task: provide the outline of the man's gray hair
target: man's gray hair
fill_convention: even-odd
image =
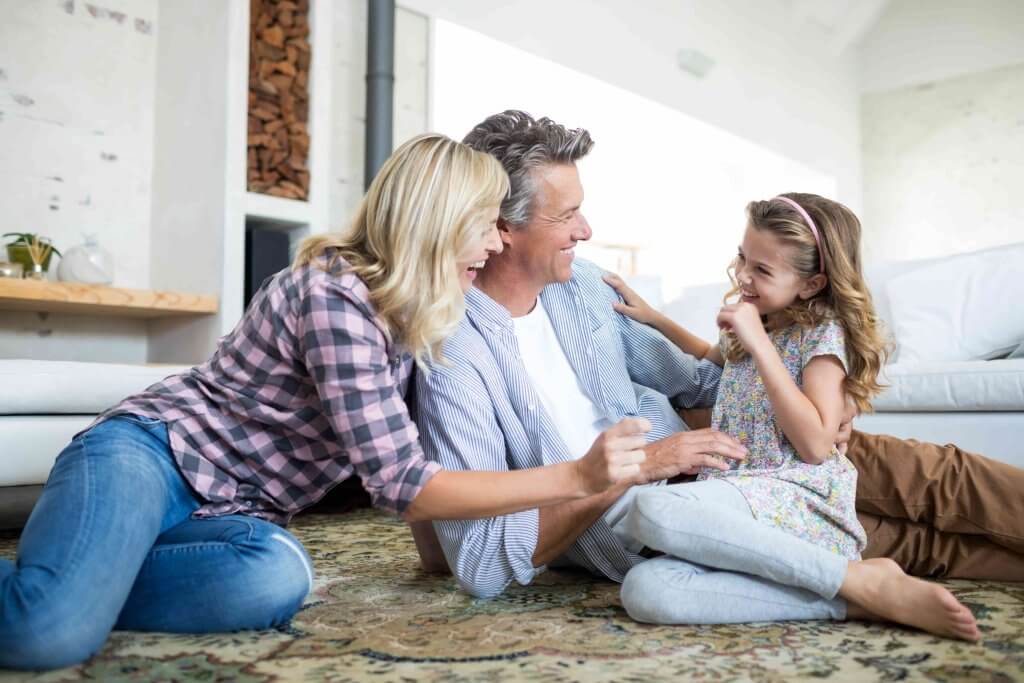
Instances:
[[[476,150],[490,154],[498,159],[509,176],[511,185],[509,196],[502,203],[499,216],[511,225],[522,225],[528,222],[537,188],[533,178],[533,169],[550,164],[572,164],[587,154],[593,146],[593,140],[586,129],[569,129],[547,118],[535,119],[526,112],[515,110],[507,110],[499,114],[492,115],[479,124],[462,141]]]

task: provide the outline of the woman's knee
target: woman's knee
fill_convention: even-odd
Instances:
[[[275,568],[273,574],[279,578],[288,577],[281,582],[280,595],[282,602],[289,604],[295,602],[295,612],[313,588],[314,574],[312,562],[302,545],[290,534],[282,529],[277,529],[270,534],[269,540],[273,559],[271,563]]]
[[[251,596],[259,596],[259,600],[245,599],[246,604],[254,607],[260,611],[252,614],[253,624],[247,628],[265,628],[287,622],[298,610],[313,587],[314,572],[311,560],[297,539],[285,530],[265,522],[260,528],[241,544],[240,550],[252,560],[248,562],[247,593]]]

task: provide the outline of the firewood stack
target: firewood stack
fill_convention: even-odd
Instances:
[[[247,183],[249,191],[300,200],[308,199],[309,181],[308,161],[309,137],[307,127],[309,104],[308,82],[311,57],[308,20],[309,0],[250,0],[251,11],[248,110],[248,164]]]

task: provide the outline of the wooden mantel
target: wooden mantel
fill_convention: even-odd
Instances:
[[[217,296],[161,291],[116,288],[107,286],[8,278],[0,278],[0,310],[71,313],[72,314],[151,318],[191,315],[203,315],[216,313],[218,309]]]

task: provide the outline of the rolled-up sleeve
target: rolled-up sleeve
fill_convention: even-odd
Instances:
[[[417,415],[425,456],[451,470],[508,471],[506,445],[490,399],[479,376],[462,365],[454,369],[458,377],[448,375],[449,369],[438,369],[428,374],[420,373],[417,377]],[[514,580],[523,585],[530,583],[544,568],[534,568],[532,560],[539,534],[539,512],[535,509],[486,519],[466,521],[434,521],[434,527],[450,568],[463,589],[476,597],[492,597],[498,595]]]
[[[351,298],[344,289],[319,280],[302,300],[298,327],[304,362],[313,381],[324,413],[375,506],[401,515],[441,466],[425,458],[418,437],[418,432],[399,389],[395,365],[402,360],[389,356],[387,339],[362,306]]]

